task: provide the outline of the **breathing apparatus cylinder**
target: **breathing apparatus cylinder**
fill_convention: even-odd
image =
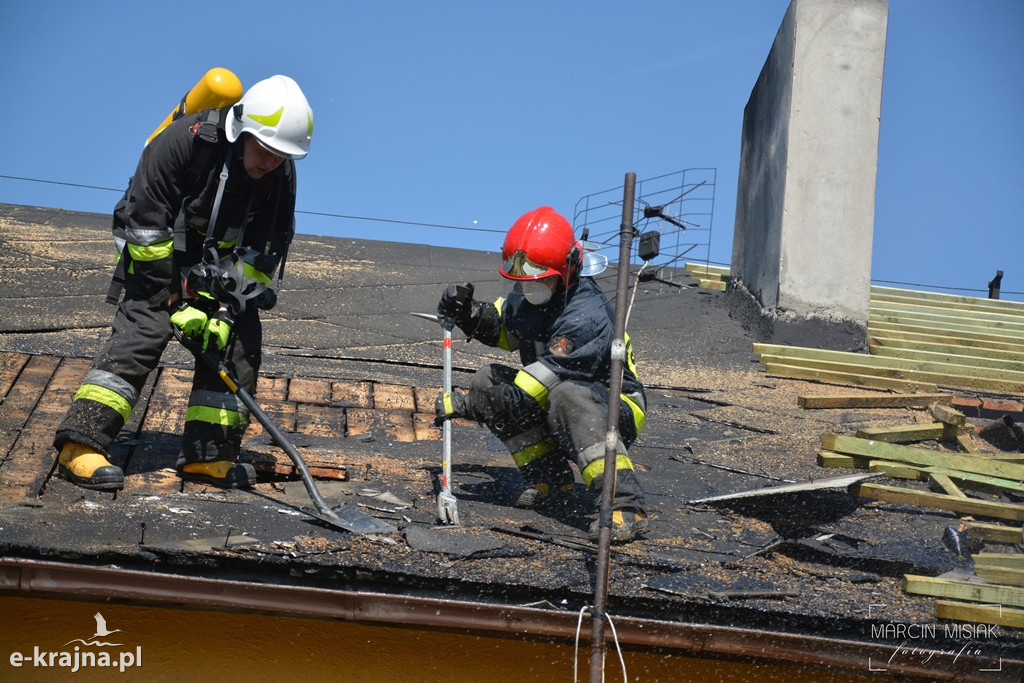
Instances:
[[[181,100],[178,105],[153,132],[146,141],[147,145],[167,126],[173,121],[183,115],[194,113],[210,108],[221,108],[239,101],[243,93],[242,83],[230,70],[218,66],[209,70]]]

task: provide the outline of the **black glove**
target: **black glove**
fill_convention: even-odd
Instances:
[[[435,402],[435,415],[434,424],[440,426],[447,420],[454,418],[467,417],[467,409],[466,400],[463,395],[453,392],[442,392],[437,398]]]
[[[479,314],[473,300],[473,285],[468,283],[463,285],[450,284],[445,290],[439,302],[437,310],[439,316],[454,323],[468,335],[472,335],[479,323]]]

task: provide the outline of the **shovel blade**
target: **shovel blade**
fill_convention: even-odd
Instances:
[[[437,506],[438,518],[442,524],[451,525],[459,525],[457,502],[456,498],[449,492],[443,492],[438,495]]]
[[[342,505],[336,508],[323,510],[313,516],[322,521],[350,532],[364,534],[392,533],[398,531],[395,526],[346,505]]]

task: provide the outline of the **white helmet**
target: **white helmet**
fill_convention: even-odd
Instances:
[[[272,150],[292,159],[301,159],[308,153],[313,129],[313,116],[307,100],[296,82],[287,76],[276,75],[256,83],[247,90],[237,104],[233,106],[225,130],[227,139],[234,143],[243,132],[248,132]]]

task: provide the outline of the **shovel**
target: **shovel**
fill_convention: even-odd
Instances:
[[[304,485],[318,512],[314,517],[330,525],[352,533],[373,534],[396,532],[397,528],[392,525],[346,505],[333,509],[324,501],[306,464],[298,452],[279,429],[259,406],[249,392],[234,380],[223,361],[213,352],[203,349],[200,344],[185,337],[177,327],[172,326],[176,337],[183,346],[195,355],[202,358],[220,377],[232,393],[239,398],[270,435],[275,444],[284,450],[299,472]]]
[[[445,420],[442,425],[443,445],[441,489],[437,499],[437,516],[442,524],[459,525],[457,505],[457,500],[451,491],[451,420]],[[453,321],[432,314],[420,313],[412,313],[412,315],[440,323],[444,329],[443,352],[443,392],[450,393],[452,389],[452,330],[454,326]],[[458,285],[458,299],[467,300],[472,297],[473,289],[472,284]]]

